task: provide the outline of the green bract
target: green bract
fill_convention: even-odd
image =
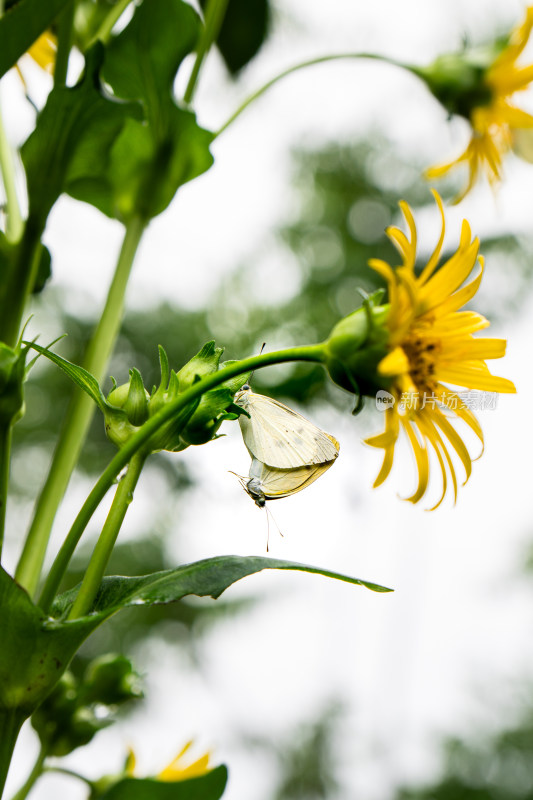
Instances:
[[[154,387],[151,394],[146,391],[139,371],[134,368],[130,371],[130,382],[115,387],[105,399],[97,380],[80,366],[75,365],[53,352],[34,343],[28,344],[55,363],[79,386],[92,398],[104,415],[106,435],[119,449],[134,435],[145,422],[199,381],[225,367],[239,362],[232,361],[219,363],[224,349],[215,347],[215,343],[211,340],[177,373],[170,369],[165,349],[159,347],[161,378],[159,386]],[[160,426],[143,447],[145,455],[162,450],[180,451],[192,444],[202,444],[214,438],[222,422],[227,419],[234,420],[244,411],[233,403],[233,395],[248,380],[249,372],[229,379],[215,388],[205,392],[200,398],[189,403],[172,418]]]
[[[377,369],[380,362],[387,353],[388,332],[386,322],[389,309],[388,305],[378,305],[383,293],[379,291],[365,299],[363,306],[341,320],[335,325],[323,346],[323,361],[333,381],[348,391],[361,395],[373,396],[378,389],[384,388],[384,378],[378,375]]]
[[[108,396],[104,414],[106,421],[106,434],[120,448],[136,429],[168,403],[176,400],[178,396],[203,378],[215,372],[228,364],[219,364],[223,349],[215,347],[215,343],[211,340],[177,373],[169,368],[168,359],[163,348],[159,348],[160,357],[161,379],[159,386],[153,390],[151,395],[145,390],[140,373],[131,369],[129,382],[114,389]],[[147,444],[147,450],[154,452],[159,450],[180,451],[192,444],[203,444],[214,438],[222,422],[226,419],[236,419],[241,409],[233,404],[233,395],[247,379],[247,374],[229,380],[220,386],[204,393],[199,401],[187,407],[186,418],[180,417],[164,424]]]
[[[410,67],[411,71],[422,79],[432,93],[450,114],[457,114],[469,119],[472,109],[489,104],[492,98],[492,93],[485,80],[487,71],[508,43],[508,37],[503,37],[483,47],[466,48],[462,51],[440,55],[427,67]]]

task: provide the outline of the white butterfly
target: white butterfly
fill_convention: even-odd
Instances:
[[[336,439],[288,407],[269,397],[252,392],[247,383],[235,396],[234,402],[248,412],[250,416],[240,415],[239,421],[244,442],[251,456],[266,467],[284,471],[327,464],[330,466],[337,457],[340,446]],[[321,470],[309,481],[303,481],[303,485],[275,496],[285,496],[299,490],[323,473]],[[296,485],[303,475],[295,475],[286,478],[286,486],[292,482]],[[267,483],[273,488],[274,475],[267,478]],[[255,477],[250,474],[251,481]]]
[[[267,500],[279,499],[293,494],[300,491],[320,477],[334,463],[334,459],[320,464],[306,465],[290,469],[280,469],[269,466],[255,458],[252,458],[248,478],[241,476],[237,476],[245,490],[259,507],[264,507]]]

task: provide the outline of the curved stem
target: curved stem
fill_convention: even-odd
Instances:
[[[159,428],[207,391],[214,388],[230,378],[260,368],[290,361],[304,361],[321,362],[323,357],[323,344],[305,346],[256,355],[235,363],[209,375],[196,383],[162,408],[141,427],[113,458],[96,483],[86,500],[74,522],[53,564],[46,581],[38,604],[45,612],[49,610],[76,547],[92,515],[120,472],[128,463],[133,456]]]
[[[33,519],[15,575],[17,581],[31,593],[36,590],[54,518],[76,464],[94,412],[94,403],[83,391],[76,389],[72,398],[56,448],[49,473],[35,507]],[[135,217],[127,226],[115,272],[104,309],[86,353],[83,366],[101,382],[102,377],[117,336],[122,316],[125,292],[136,252],[146,223]]]
[[[406,64],[381,55],[370,53],[360,52],[362,53],[344,53],[334,54],[318,57],[299,63],[288,68],[271,79],[246,99],[220,128],[215,134],[215,138],[228,128],[246,108],[265,93],[270,88],[284,78],[293,73],[311,66],[337,60],[356,59],[369,59],[381,61],[407,70],[412,72],[412,67]]]
[[[87,785],[91,789],[93,789],[95,785],[94,782],[77,772],[73,770],[63,767],[51,765],[43,767],[43,772],[54,772],[78,779]],[[14,798],[11,800],[18,800],[18,798]]]
[[[11,800],[25,800],[38,778],[42,775],[44,767],[44,763],[46,756],[46,750],[42,746],[32,770],[26,781],[20,789],[16,793]]]
[[[12,432],[11,424],[7,424],[0,427],[0,561],[1,559],[5,529],[6,510],[7,506],[11,448]]]
[[[141,473],[146,458],[144,454],[136,453],[130,462],[126,474],[119,483],[114,499],[85,574],[78,594],[69,614],[68,618],[73,619],[83,616],[89,611],[96,595],[128,508],[133,499],[133,493]]]
[[[0,111],[0,170],[2,175],[6,201],[6,238],[10,243],[14,243],[20,240],[23,232],[23,221],[16,189],[16,177],[13,151],[7,136],[4,125],[1,110]]]
[[[186,104],[190,104],[192,100],[202,64],[212,44],[218,35],[222,24],[228,3],[228,0],[209,0],[205,16],[205,25],[198,45],[196,58],[183,99]]]

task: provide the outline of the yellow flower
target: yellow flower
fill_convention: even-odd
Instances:
[[[33,44],[28,50],[26,54],[30,56],[37,65],[44,71],[53,74],[54,70],[57,48],[57,40],[53,33],[49,31],[45,31]],[[26,89],[26,82],[24,77],[18,64],[17,63],[16,69]]]
[[[390,307],[387,319],[389,353],[380,361],[378,368],[390,393],[390,402],[385,411],[385,431],[366,440],[367,444],[384,450],[383,464],[374,485],[381,485],[391,472],[395,449],[401,430],[405,432],[414,454],[418,472],[418,486],[408,500],[416,504],[428,489],[431,450],[439,465],[442,478],[442,493],[434,508],[440,505],[446,493],[450,476],[455,500],[457,495],[457,480],[452,453],[462,462],[467,481],[471,473],[472,459],[464,442],[452,423],[454,416],[465,423],[483,443],[483,435],[479,422],[458,393],[446,384],[489,392],[516,392],[512,381],[491,375],[485,361],[489,359],[503,357],[507,341],[495,338],[475,338],[473,334],[487,327],[490,323],[477,312],[460,310],[475,294],[480,284],[483,270],[483,258],[478,256],[479,240],[472,240],[469,222],[463,221],[459,248],[438,270],[445,229],[443,205],[439,195],[433,192],[443,221],[437,247],[420,273],[415,271],[417,232],[411,209],[405,202],[399,203],[410,231],[410,238],[397,228],[388,228],[387,234],[400,252],[402,265],[394,269],[384,261],[373,259],[368,264],[387,280]],[[467,282],[476,264],[480,264],[478,274]]]
[[[448,163],[430,168],[425,172],[428,179],[440,178],[461,163],[467,164],[469,176],[466,186],[456,200],[461,200],[472,187],[481,171],[485,173],[491,185],[496,185],[502,177],[502,164],[504,156],[513,145],[516,133],[533,128],[533,116],[517,107],[510,101],[515,93],[527,89],[533,80],[533,65],[523,66],[516,64],[528,41],[533,27],[533,5],[527,8],[525,21],[512,31],[505,46],[481,72],[482,87],[486,92],[478,91],[476,99],[466,113],[473,129],[469,145],[460,156]]]
[[[206,753],[194,761],[189,763],[184,763],[184,756],[194,743],[190,740],[178,754],[156,777],[157,780],[164,782],[177,782],[204,775],[213,769],[209,766],[210,753]],[[125,774],[130,777],[134,777],[135,773],[136,761],[134,752],[130,750],[126,761],[125,770]]]

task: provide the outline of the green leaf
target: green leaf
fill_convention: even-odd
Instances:
[[[70,0],[21,0],[8,9],[0,19],[0,78],[8,71],[50,25]]]
[[[105,94],[100,85],[99,72],[103,57],[103,46],[98,42],[87,54],[85,72],[80,82],[73,88],[57,87],[49,95],[45,106],[38,118],[35,129],[23,146],[21,152],[27,176],[30,215],[43,229],[50,210],[60,194],[78,181],[89,178],[96,169],[101,171],[107,169],[110,149],[126,120],[132,116],[140,117],[142,112],[138,103],[118,102]]]
[[[390,592],[389,588],[320,568],[288,561],[254,556],[247,557],[235,556],[217,556],[173,569],[140,577],[126,577],[116,576],[104,578],[88,619],[103,620],[123,608],[131,606],[163,604],[177,601],[188,595],[219,597],[228,587],[245,577],[269,569],[300,571],[322,575],[353,584],[360,585],[377,592]],[[63,617],[68,614],[78,591],[77,587],[57,597],[52,614],[57,617]]]
[[[321,575],[364,587],[377,592],[390,592],[388,588],[317,567],[281,560],[262,557],[219,556],[139,578],[117,576],[104,578],[89,615],[74,620],[64,621],[78,593],[78,587],[62,594],[55,601],[51,618],[33,604],[29,595],[0,567],[0,618],[2,626],[2,646],[0,650],[0,710],[18,708],[29,716],[50,692],[67,667],[70,660],[87,636],[107,618],[126,607],[155,605],[176,602],[188,595],[219,597],[228,587],[245,577],[269,569],[301,571]]]
[[[32,348],[57,365],[67,376],[90,396],[103,413],[108,405],[97,381],[93,375],[83,368],[70,362],[52,351],[39,345],[34,342],[25,341],[24,344]]]
[[[129,119],[110,151],[108,162],[93,162],[89,171],[84,162],[80,171],[72,170],[68,190],[73,197],[91,203],[109,216],[116,216],[125,221],[136,215],[148,219],[162,212],[169,204],[180,186],[207,170],[214,161],[208,149],[214,136],[197,125],[194,113],[177,107],[171,93],[176,73],[184,57],[194,49],[201,30],[199,18],[190,6],[180,0],[152,0],[137,7],[130,24],[109,44],[102,75],[117,97],[142,102],[145,118],[141,121]]]
[[[223,22],[216,40],[217,46],[231,74],[236,75],[258,52],[263,45],[269,33],[270,13],[269,0],[229,0]],[[201,7],[205,9],[209,0],[200,0]]]
[[[52,634],[43,628],[47,618],[45,614],[33,604],[29,596],[4,570],[0,568],[0,616],[2,628],[2,645],[0,649],[0,708],[7,709],[18,708],[28,716],[50,691],[66,669],[68,662],[79,645],[70,634],[65,637],[62,630]]]
[[[201,776],[180,781],[172,782],[164,782],[153,779],[144,779],[126,778],[113,785],[108,791],[98,796],[98,800],[218,800],[222,797],[227,781],[227,768],[222,765]]]

